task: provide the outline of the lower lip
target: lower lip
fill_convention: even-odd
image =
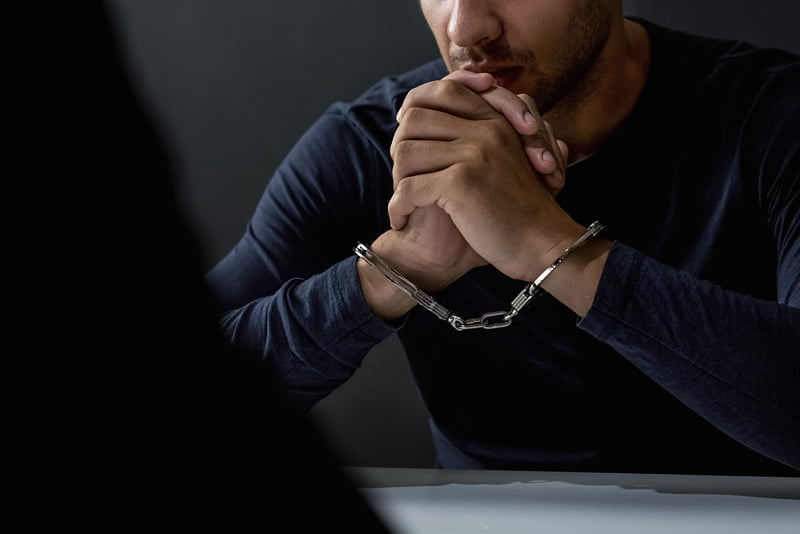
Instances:
[[[522,67],[516,67],[514,68],[504,69],[492,72],[491,73],[498,85],[505,88],[508,88],[515,83],[522,73]]]

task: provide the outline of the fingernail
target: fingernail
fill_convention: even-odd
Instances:
[[[549,150],[545,150],[542,154],[542,159],[546,161],[552,161],[550,162],[556,161],[554,156]]]
[[[525,122],[531,123],[535,123],[536,121],[535,117],[528,111],[524,111],[523,118]]]
[[[401,111],[403,110],[398,110],[397,114],[396,115],[396,122],[398,122],[399,124],[401,117]]]

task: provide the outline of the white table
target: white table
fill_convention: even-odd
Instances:
[[[393,468],[351,467],[346,471],[395,534],[548,533],[613,534],[637,533],[719,533],[800,534],[800,477],[747,477],[517,471],[452,470]]]

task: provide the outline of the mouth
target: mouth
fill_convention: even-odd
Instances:
[[[501,69],[489,72],[494,78],[498,86],[508,88],[515,83],[522,73],[522,67],[512,67],[510,68]]]

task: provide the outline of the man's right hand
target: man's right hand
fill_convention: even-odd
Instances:
[[[530,163],[548,190],[556,196],[565,185],[565,174],[568,155],[568,146],[563,141],[556,139],[551,127],[548,122],[544,120],[532,98],[525,94],[515,95],[506,89],[496,85],[493,77],[487,73],[476,73],[465,70],[458,70],[445,76],[443,80],[455,80],[477,93],[498,112],[504,115],[520,136]],[[398,120],[405,110],[402,106],[398,113]]]
[[[397,269],[427,292],[439,291],[472,269],[487,263],[466,242],[447,213],[437,205],[416,208],[402,230],[386,232],[372,244],[372,248]],[[555,196],[563,187],[567,145],[554,139],[548,125],[542,119],[532,100],[526,95],[516,95],[496,85],[491,75],[458,70],[444,78],[456,81],[478,94],[496,111],[504,116],[519,135],[532,168],[545,186]],[[397,318],[414,306],[415,302],[392,285],[379,274],[360,260],[358,266],[365,297],[374,313],[386,320]],[[402,170],[395,169],[395,181],[408,170],[409,165],[415,165],[414,158],[403,157]],[[401,120],[406,108],[400,108],[397,121]]]

